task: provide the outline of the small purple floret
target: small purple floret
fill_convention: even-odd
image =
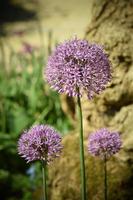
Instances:
[[[106,54],[104,52],[102,47],[96,44],[92,44],[87,41],[88,40],[83,40],[75,38],[75,39],[68,41],[67,41],[63,43],[58,46],[57,47],[53,53],[49,58],[48,63],[46,69],[46,78],[51,87],[52,88],[56,90],[60,93],[65,93],[70,96],[82,96],[84,91],[87,93],[88,98],[92,98],[96,92],[96,94],[98,94],[103,90],[107,84],[111,79],[111,65]]]
[[[60,156],[61,152],[63,147],[61,143],[61,137],[58,132],[51,127],[47,125],[35,125],[30,129],[22,134],[18,142],[18,151],[21,156],[22,157],[28,162],[34,161],[37,160],[45,161],[48,164],[55,158],[59,156]]]
[[[122,143],[119,134],[116,132],[111,132],[107,129],[105,128],[103,128],[89,135],[88,151],[94,156],[100,156],[98,157],[104,158],[106,156],[108,158],[112,156],[114,154],[118,152],[121,148]]]

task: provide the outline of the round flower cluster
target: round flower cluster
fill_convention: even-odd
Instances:
[[[116,153],[120,150],[122,143],[119,134],[116,132],[111,132],[107,129],[105,128],[103,128],[99,130],[91,134],[90,134],[89,138],[88,151],[94,156],[98,156],[102,158],[104,158],[106,156],[108,158],[112,156],[112,155]]]
[[[75,39],[68,41],[65,42],[56,47],[56,48],[52,55],[49,57],[48,62],[45,73],[46,73],[46,78],[51,87],[52,88],[56,90],[60,93],[65,93],[70,96],[82,96],[83,92],[85,91],[90,99],[94,96],[95,93],[98,94],[105,88],[106,84],[110,81],[111,77],[111,65],[106,54],[104,52],[101,46],[94,44],[88,43],[88,41],[75,38]]]
[[[45,125],[35,125],[30,129],[22,134],[18,142],[18,150],[19,154],[29,162],[37,160],[45,161],[48,164],[55,158],[59,156],[63,147],[61,144],[61,137],[58,132],[55,131],[52,127]]]

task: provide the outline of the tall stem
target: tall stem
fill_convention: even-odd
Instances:
[[[80,157],[81,173],[81,185],[82,189],[81,187],[82,193],[82,200],[86,200],[86,182],[85,171],[85,167],[84,154],[84,150],[83,135],[83,121],[82,112],[81,101],[79,95],[78,96],[77,102],[78,104],[78,109],[80,125]]]
[[[105,154],[104,159],[104,199],[107,200],[107,159]]]
[[[42,185],[43,191],[43,200],[47,200],[48,199],[47,196],[47,184],[46,186],[47,182],[46,171],[46,162],[44,161],[42,161],[42,171],[43,183],[43,187]]]

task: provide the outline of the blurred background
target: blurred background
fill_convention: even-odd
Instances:
[[[41,200],[41,171],[39,163],[27,164],[17,155],[17,141],[23,130],[34,124],[41,123],[47,123],[56,127],[61,133],[63,137],[64,150],[62,158],[53,164],[49,169],[48,177],[49,199],[54,200],[80,200],[80,172],[78,152],[78,136],[76,112],[76,104],[75,100],[67,97],[65,95],[59,96],[56,92],[52,91],[44,80],[43,73],[48,57],[57,44],[65,40],[76,36],[80,38],[85,38],[91,42],[95,42],[104,46],[112,62],[113,70],[113,78],[111,84],[100,96],[96,96],[93,101],[88,101],[84,96],[82,103],[84,118],[84,128],[85,144],[87,144],[87,139],[90,132],[103,127],[108,127],[112,130],[118,130],[121,134],[123,142],[123,147],[120,153],[108,162],[109,176],[109,200],[132,200],[133,194],[133,63],[132,65],[133,57],[132,51],[133,41],[132,35],[133,31],[133,0],[69,0],[65,1],[59,0],[1,0],[0,3],[0,200]],[[92,200],[98,200],[103,199],[103,162],[88,156],[86,151],[86,164],[88,185],[87,190]]]

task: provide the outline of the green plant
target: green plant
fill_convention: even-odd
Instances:
[[[0,170],[0,180],[1,186],[0,191],[2,199],[10,200],[21,199],[25,200],[32,199],[31,195],[32,183],[27,180],[31,177],[26,174],[29,167],[22,160],[18,158],[17,151],[17,143],[18,137],[23,130],[34,124],[43,123],[54,125],[60,132],[65,133],[71,128],[70,123],[63,112],[61,108],[59,96],[54,91],[49,91],[44,82],[42,75],[43,74],[42,70],[46,60],[44,57],[46,58],[41,52],[41,51],[29,53],[30,54],[15,53],[10,49],[9,64],[9,69],[7,70],[3,64],[4,63],[0,63],[0,119],[0,138],[1,142],[0,147],[0,159],[1,163]],[[5,194],[4,190],[7,186],[8,190]],[[38,187],[39,185],[39,178],[38,181]],[[35,163],[34,165],[35,169],[36,167]]]

